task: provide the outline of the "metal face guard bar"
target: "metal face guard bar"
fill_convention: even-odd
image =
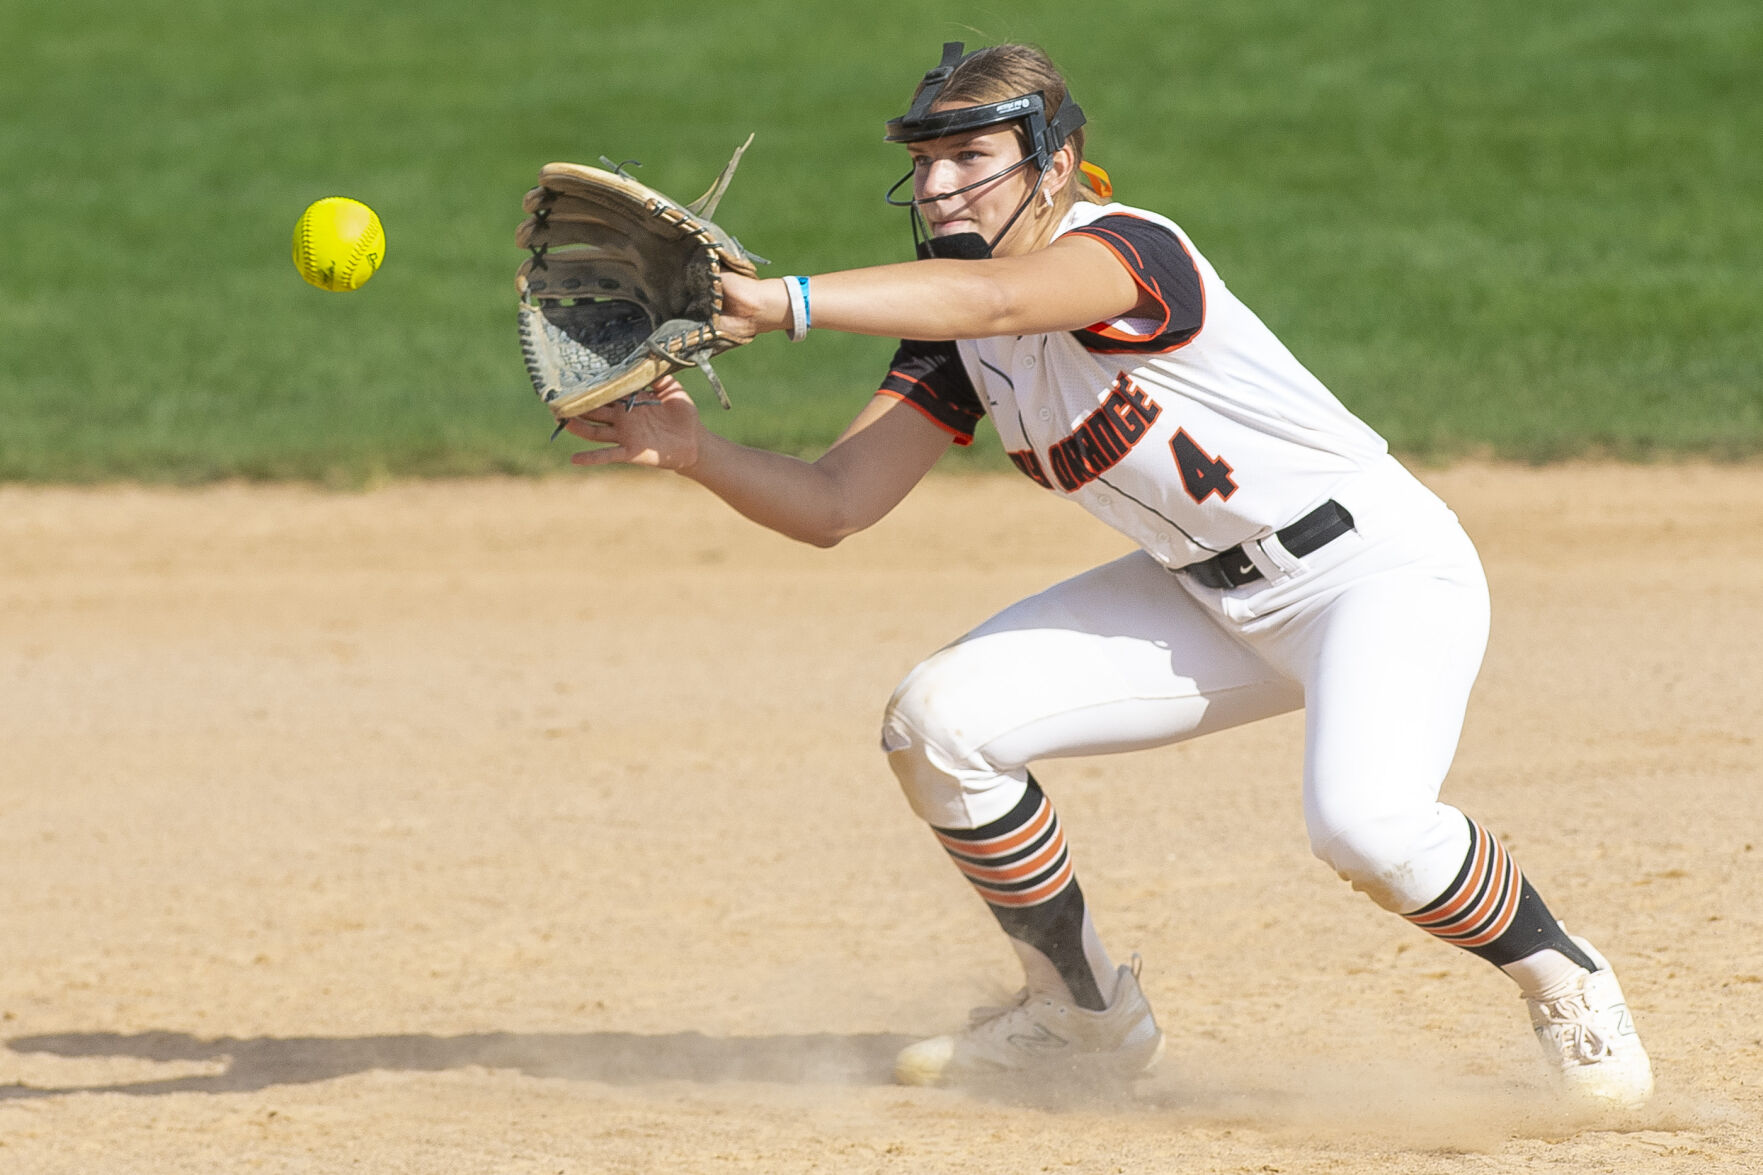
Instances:
[[[890,205],[897,207],[917,207],[938,202],[991,184],[1036,161],[1036,156],[1030,155],[990,176],[965,186],[933,197],[900,199],[896,198],[896,193],[913,179],[916,169],[910,170],[888,190],[883,199]]]
[[[992,257],[995,248],[1031,204],[1041,189],[1045,171],[1037,173],[1035,183],[1000,231],[988,242],[980,233],[970,232],[941,237],[931,236],[919,210],[919,203],[931,203],[946,197],[937,197],[933,200],[900,202],[897,206],[909,207],[916,255],[920,260],[935,257],[974,260]],[[1016,169],[1019,164],[980,183],[988,183]]]
[[[989,242],[976,233],[965,233],[943,238],[931,237],[922,219],[919,208],[993,183],[1036,161],[1036,156],[1030,155],[992,175],[976,182],[937,196],[921,199],[898,199],[895,194],[915,177],[916,169],[909,170],[883,197],[892,206],[909,208],[916,254],[921,260],[930,257],[953,257],[959,259],[983,259],[991,256],[994,248],[1020,217],[1039,191],[1044,177],[1044,167],[1037,176],[1034,186],[999,233]]]

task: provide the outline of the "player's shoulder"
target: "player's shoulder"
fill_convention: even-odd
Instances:
[[[1111,251],[1142,291],[1140,310],[1131,316],[1095,325],[1073,333],[1078,342],[1093,352],[1163,354],[1185,347],[1199,334],[1205,321],[1207,275],[1202,272],[1202,261],[1173,220],[1148,210],[1120,204],[1103,204],[1074,209],[1065,232],[1092,239]]]
[[[1182,273],[1193,272],[1195,279],[1212,276],[1210,266],[1181,227],[1171,218],[1147,209],[1116,203],[1103,204],[1084,204],[1074,208],[1061,228],[1059,235],[1080,235],[1090,237],[1113,250],[1128,267],[1135,271]]]
[[[1154,211],[1116,202],[1101,204],[1079,202],[1068,215],[1058,235],[1081,232],[1091,235],[1111,231],[1134,237],[1153,239],[1159,236],[1172,236],[1186,248],[1192,248],[1187,235],[1173,219]]]

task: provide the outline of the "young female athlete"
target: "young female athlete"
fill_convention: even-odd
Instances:
[[[902,1051],[895,1072],[906,1083],[940,1083],[1004,1073],[1137,1073],[1156,1060],[1163,1038],[1131,966],[1117,966],[1097,935],[1052,805],[1028,770],[1036,760],[1153,747],[1303,707],[1306,715],[1305,814],[1313,852],[1377,904],[1499,967],[1520,986],[1545,1055],[1567,1092],[1596,1104],[1637,1105],[1652,1092],[1651,1069],[1610,966],[1588,942],[1567,935],[1501,844],[1470,817],[1438,800],[1488,634],[1488,596],[1477,554],[1451,511],[1389,455],[1385,441],[1343,407],[1231,292],[1178,226],[1158,214],[1110,202],[1105,174],[1083,162],[1083,116],[1053,65],[1035,48],[1007,44],[967,54],[951,44],[886,137],[906,146],[918,261],[804,278],[728,279],[726,317],[738,332],[834,330],[904,339],[880,390],[827,452],[813,463],[736,445],[709,432],[676,380],[572,422],[574,434],[605,446],[575,455],[576,464],[629,463],[671,469],[705,486],[751,520],[822,547],[875,523],[987,415],[1022,474],[1131,537],[1141,549],[1012,606],[914,668],[891,698],[881,742],[909,802],[994,912],[1027,971],[1027,993],[1017,1006]]]

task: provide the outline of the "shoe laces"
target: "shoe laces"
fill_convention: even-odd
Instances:
[[[1000,1006],[994,1005],[975,1007],[969,1011],[969,1029],[976,1028],[1008,1015],[1027,1005],[1031,992],[1025,987],[1017,992],[1009,1004]]]
[[[1580,1065],[1594,1063],[1615,1054],[1607,1033],[1600,1028],[1597,1017],[1584,992],[1580,990],[1541,1005],[1549,1024],[1559,1030],[1564,1058]]]

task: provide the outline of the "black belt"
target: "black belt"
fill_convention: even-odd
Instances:
[[[1352,515],[1337,502],[1330,500],[1289,526],[1276,532],[1279,542],[1292,556],[1302,558],[1354,529]],[[1248,557],[1242,546],[1237,546],[1214,557],[1179,569],[1203,585],[1215,589],[1239,587],[1261,579],[1263,574]]]

